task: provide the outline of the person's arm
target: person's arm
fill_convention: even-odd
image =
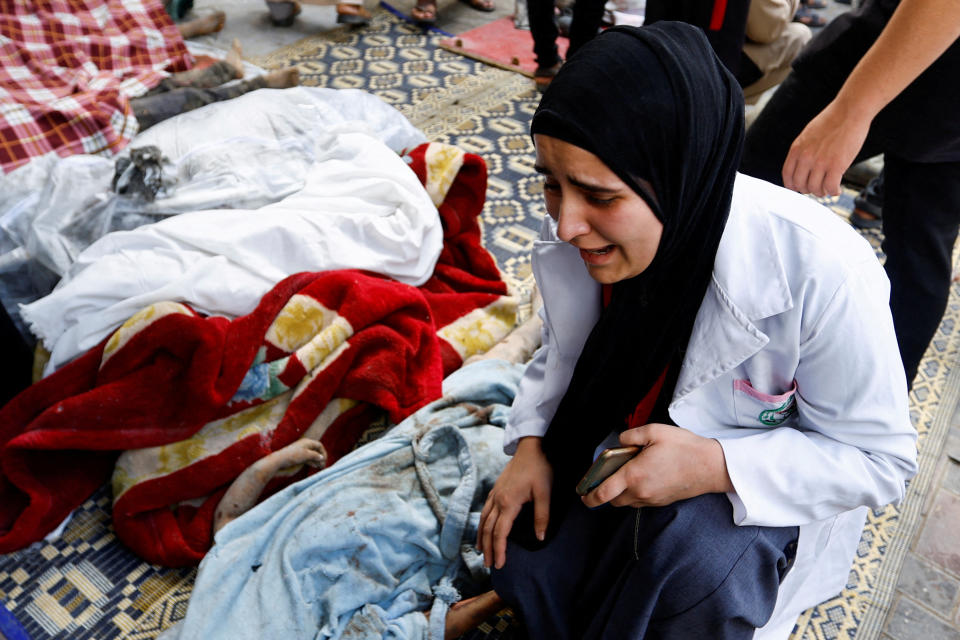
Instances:
[[[819,196],[839,194],[842,175],[851,164],[862,146],[874,117],[955,42],[960,35],[960,0],[903,0],[874,44],[856,66],[832,102],[809,123],[792,144],[783,168],[783,180],[786,187],[802,193],[812,193]]]

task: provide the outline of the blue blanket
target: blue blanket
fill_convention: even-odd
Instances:
[[[458,370],[444,382],[444,396],[409,417],[378,440],[356,450],[330,467],[280,492],[218,531],[215,545],[202,561],[185,620],[162,636],[166,640],[231,638],[442,638],[447,605],[459,599],[453,580],[484,581],[485,571],[473,544],[484,498],[507,460],[501,449],[502,430],[524,366],[488,359]],[[432,606],[429,622],[423,612]]]

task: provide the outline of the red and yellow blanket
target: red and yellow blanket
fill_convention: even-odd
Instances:
[[[487,185],[483,159],[445,145],[421,145],[407,157],[437,204],[444,231],[444,248],[431,279],[417,288],[374,274],[351,270],[294,274],[278,284],[249,315],[237,318],[204,317],[178,301],[154,304],[132,317],[100,345],[22,393],[0,411],[0,552],[9,552],[42,538],[113,474],[114,524],[118,537],[148,561],[170,566],[197,563],[210,546],[213,512],[228,484],[255,460],[309,433],[324,442],[331,463],[352,448],[373,414],[385,412],[394,423],[440,395],[442,378],[474,353],[485,351],[514,327],[516,307],[489,253],[481,246],[478,219]]]

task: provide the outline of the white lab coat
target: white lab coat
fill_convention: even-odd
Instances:
[[[870,246],[839,218],[808,197],[738,174],[730,214],[716,257],[712,279],[698,313],[668,413],[677,425],[720,442],[735,492],[728,494],[737,525],[800,526],[795,564],[781,585],[773,616],[756,638],[787,638],[799,613],[837,594],[845,584],[867,509],[903,499],[905,481],[916,472],[916,434],[908,415],[906,384],[888,306],[889,282]],[[544,341],[524,375],[505,435],[505,450],[512,455],[519,437],[544,434],[569,381],[579,353],[600,312],[600,286],[590,278],[576,248],[558,240],[549,217],[533,250],[533,269],[543,296]]]

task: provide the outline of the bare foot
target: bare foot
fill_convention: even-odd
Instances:
[[[218,32],[223,28],[226,18],[225,12],[221,10],[216,10],[186,22],[182,22],[177,25],[182,37],[186,39]]]
[[[273,452],[257,461],[241,473],[230,486],[215,510],[213,529],[214,534],[226,524],[254,506],[266,485],[280,470],[298,465],[306,464],[321,469],[325,468],[327,456],[325,449],[319,441],[307,438],[302,438],[283,448]]]
[[[299,85],[299,72],[297,68],[293,67],[286,67],[288,68],[279,69],[268,72],[265,76],[266,84],[267,88],[274,88],[279,89],[293,87]]]
[[[445,639],[452,639],[457,638],[474,629],[496,612],[503,608],[505,604],[495,591],[491,590],[477,596],[454,603],[449,609],[445,621]]]
[[[235,78],[243,78],[245,71],[242,58],[242,49],[240,41],[238,39],[234,39],[230,50],[225,57],[224,60],[234,68],[235,72]]]

